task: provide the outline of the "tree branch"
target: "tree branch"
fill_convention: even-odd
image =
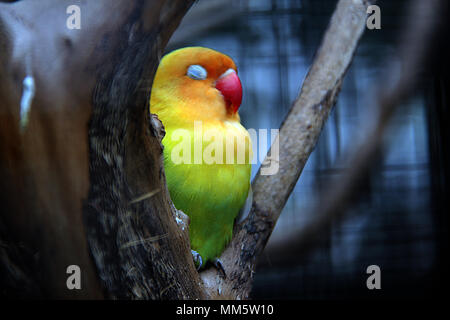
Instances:
[[[443,57],[437,51],[436,43],[444,43],[449,34],[442,32],[442,25],[445,21],[447,13],[445,0],[432,0],[424,2],[417,0],[412,3],[407,20],[401,34],[401,42],[399,46],[399,54],[402,65],[400,76],[397,75],[398,69],[391,66],[378,82],[378,86],[375,90],[374,106],[370,108],[376,110],[378,114],[372,126],[367,129],[367,133],[361,135],[366,138],[359,143],[347,164],[348,169],[340,179],[333,180],[325,190],[321,199],[327,199],[322,203],[318,204],[310,221],[300,228],[292,231],[280,241],[266,248],[271,264],[284,264],[289,257],[301,255],[318,243],[318,236],[332,224],[344,217],[348,207],[360,193],[360,186],[370,173],[371,166],[374,160],[379,158],[384,135],[390,120],[403,101],[413,94],[425,72],[432,69],[434,64],[440,64],[439,60]],[[385,65],[390,65],[388,58]],[[362,132],[366,129],[361,127]]]
[[[227,279],[221,278],[215,270],[207,270],[202,273],[202,278],[211,297],[220,298],[232,298],[244,299],[249,297],[255,265],[256,258],[262,251],[289,196],[293,189],[304,166],[316,143],[325,122],[331,109],[335,103],[345,74],[351,62],[361,36],[365,28],[366,18],[367,1],[357,1],[341,0],[338,4],[315,58],[312,66],[304,82],[299,95],[281,127],[279,134],[272,145],[269,155],[264,162],[270,163],[278,160],[279,172],[273,175],[261,175],[261,169],[258,173],[252,185],[254,195],[252,208],[247,219],[235,227],[232,242],[221,257],[227,274]],[[274,158],[276,150],[272,151],[279,143],[279,159]]]

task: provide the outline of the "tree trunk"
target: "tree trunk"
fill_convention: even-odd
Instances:
[[[66,8],[74,1],[24,1],[0,5],[0,37],[2,61],[0,72],[0,131],[0,192],[4,209],[1,217],[2,261],[5,282],[4,295],[69,298],[99,298],[104,296],[114,298],[198,298],[203,296],[184,234],[172,218],[175,212],[167,192],[161,160],[161,146],[155,121],[150,122],[148,104],[152,79],[165,45],[170,36],[193,1],[119,1],[95,0],[80,5],[81,29],[68,29]],[[27,75],[34,77],[36,88],[27,125],[22,131],[19,125],[22,82]],[[68,290],[66,267],[77,264],[81,269],[82,290]],[[158,189],[152,197],[131,203],[135,198]],[[93,260],[88,255],[88,242]],[[86,227],[83,226],[83,208]]]

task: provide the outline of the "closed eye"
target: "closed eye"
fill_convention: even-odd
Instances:
[[[207,73],[206,69],[199,65],[190,65],[187,71],[187,76],[195,80],[205,80],[207,77]]]

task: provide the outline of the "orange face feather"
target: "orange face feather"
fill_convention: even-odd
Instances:
[[[152,94],[151,106],[155,106],[156,110],[151,108],[151,113],[159,113],[163,111],[160,117],[164,118],[164,113],[169,112],[173,115],[177,115],[190,122],[194,120],[211,121],[239,121],[238,109],[242,99],[242,89],[235,64],[231,58],[221,53],[207,48],[197,47],[190,47],[174,51],[162,59],[154,80],[154,84],[165,84],[156,87],[159,94]],[[187,75],[188,68],[193,65],[201,66],[206,70],[207,74],[206,78],[201,80],[191,78]],[[160,105],[176,105],[177,110],[158,110]]]

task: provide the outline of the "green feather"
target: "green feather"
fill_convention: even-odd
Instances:
[[[172,199],[176,207],[186,213],[191,218],[189,227],[191,243],[191,248],[200,254],[204,264],[220,255],[231,238],[234,221],[238,214],[240,209],[245,203],[250,185],[251,166],[248,162],[244,164],[175,164],[171,158],[172,150],[176,143],[171,140],[172,131],[169,129],[163,141],[164,147],[164,163],[168,188]]]

